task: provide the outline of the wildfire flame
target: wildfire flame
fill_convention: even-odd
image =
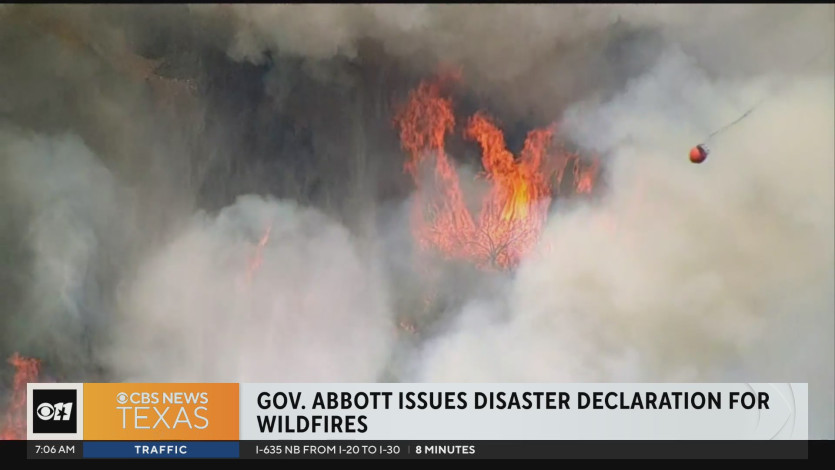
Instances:
[[[263,261],[263,254],[262,256],[263,249],[269,241],[272,225],[269,225],[256,246],[255,252],[249,263],[247,273],[247,281],[251,282],[261,265]]]
[[[26,439],[27,423],[26,411],[27,391],[27,383],[37,382],[40,371],[40,360],[21,356],[17,352],[7,360],[16,369],[13,381],[13,389],[10,403],[5,416],[3,428],[0,434],[0,440],[21,440]]]
[[[591,193],[594,186],[594,182],[599,168],[599,162],[595,159],[590,167],[583,168],[580,164],[578,158],[575,162],[574,173],[575,191],[579,194],[587,194]]]
[[[394,118],[400,132],[401,147],[410,155],[404,166],[418,188],[413,215],[413,231],[421,249],[434,248],[449,258],[473,262],[480,267],[505,269],[515,266],[536,244],[546,219],[553,193],[552,182],[558,189],[569,162],[574,161],[574,189],[576,193],[591,193],[597,172],[597,164],[584,168],[578,156],[567,152],[550,153],[555,132],[554,126],[529,132],[519,158],[508,151],[503,133],[490,117],[480,111],[469,119],[464,130],[464,137],[481,145],[483,170],[480,177],[489,183],[489,190],[482,201],[480,211],[475,217],[467,207],[457,172],[445,150],[446,137],[455,130],[455,119],[451,99],[442,94],[443,81],[423,81],[410,95],[407,103]],[[424,171],[434,159],[429,188],[424,186]]]

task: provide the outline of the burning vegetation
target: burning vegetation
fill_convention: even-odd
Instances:
[[[3,421],[3,426],[0,432],[0,440],[21,440],[26,439],[27,431],[27,416],[26,412],[27,392],[27,383],[37,382],[40,371],[40,361],[33,358],[24,357],[15,352],[8,361],[15,369],[11,394]]]
[[[479,176],[489,187],[482,199],[478,213],[473,213],[466,203],[457,171],[445,148],[447,138],[457,131],[452,99],[443,93],[448,77],[433,80],[422,82],[410,95],[407,103],[396,116],[395,123],[399,129],[402,148],[409,154],[404,168],[412,177],[417,189],[413,214],[413,230],[419,246],[426,250],[435,250],[448,259],[463,260],[485,269],[507,269],[515,267],[536,245],[553,199],[558,194],[567,168],[573,168],[574,193],[585,194],[592,192],[598,171],[598,163],[584,164],[578,154],[567,152],[555,144],[555,125],[530,131],[518,158],[508,150],[503,132],[492,118],[482,111],[469,118],[463,130],[463,137],[480,145],[483,170]]]

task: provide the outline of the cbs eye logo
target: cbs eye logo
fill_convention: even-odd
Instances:
[[[71,434],[77,432],[77,419],[76,406],[77,390],[43,389],[45,390],[33,390],[33,433],[52,433]]]

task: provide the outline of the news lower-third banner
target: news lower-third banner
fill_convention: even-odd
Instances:
[[[128,383],[33,383],[28,385],[27,436],[29,441],[121,441],[123,446],[137,442],[254,441],[554,441],[563,440],[808,440],[808,385],[804,383],[674,384],[402,384]]]

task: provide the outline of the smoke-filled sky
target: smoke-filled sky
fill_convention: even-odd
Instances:
[[[82,381],[363,381],[810,382],[810,437],[835,439],[835,63],[835,9],[832,5],[538,6],[456,5],[15,6],[0,6],[0,353],[40,357],[50,378]],[[529,129],[555,122],[560,139],[601,158],[603,171],[594,199],[554,201],[541,241],[550,249],[527,259],[513,272],[492,273],[422,258],[408,230],[414,190],[392,121],[397,107],[419,81],[450,65],[463,73],[453,98],[461,119],[481,108],[500,120],[510,146],[517,151]],[[752,113],[706,142],[712,153],[702,166],[689,163],[688,150],[754,107]],[[473,147],[449,146],[463,179],[479,170]],[[405,318],[418,326],[419,335],[405,335],[398,325]],[[0,383],[9,384],[11,371],[3,370]]]

